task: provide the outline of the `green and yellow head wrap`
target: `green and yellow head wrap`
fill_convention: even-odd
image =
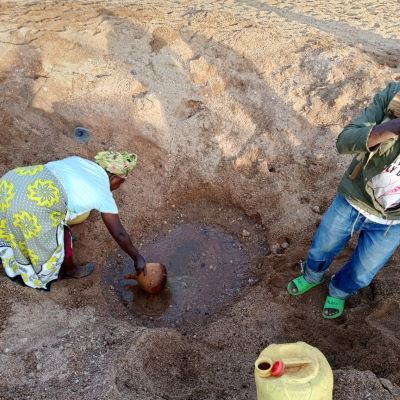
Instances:
[[[136,166],[137,162],[137,155],[133,153],[123,152],[107,151],[103,151],[98,153],[95,157],[95,162],[108,172],[112,174],[126,178],[130,171]]]

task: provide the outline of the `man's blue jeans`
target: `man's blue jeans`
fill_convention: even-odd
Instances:
[[[370,221],[347,202],[343,195],[338,194],[325,214],[314,236],[305,267],[304,276],[307,281],[315,283],[321,281],[336,255],[344,248],[350,239],[353,232],[360,232],[358,243],[349,261],[344,265],[340,271],[333,276],[329,286],[329,292],[331,296],[343,299],[355,293],[360,289],[368,286],[375,276],[385,265],[400,243],[400,224],[390,226],[376,223]]]

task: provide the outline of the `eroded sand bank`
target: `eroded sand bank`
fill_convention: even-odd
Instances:
[[[377,89],[400,77],[399,58],[398,1],[383,2],[229,0],[225,1],[129,1],[1,3],[0,10],[0,174],[20,165],[41,163],[74,154],[90,158],[98,151],[109,148],[135,150],[141,159],[138,168],[116,197],[124,224],[142,248],[174,231],[179,224],[213,224],[236,238],[252,254],[239,290],[220,306],[184,324],[196,307],[182,307],[189,315],[158,323],[128,310],[105,278],[105,271],[118,263],[117,249],[96,213],[88,222],[74,229],[77,239],[75,248],[78,260],[97,262],[96,272],[87,279],[58,281],[48,294],[22,287],[0,274],[0,399],[255,399],[253,363],[260,351],[271,342],[305,341],[322,349],[335,371],[335,400],[394,399],[399,397],[399,335],[398,254],[372,285],[351,300],[345,318],[336,322],[322,320],[320,313],[326,290],[323,286],[301,300],[288,297],[285,283],[297,273],[297,261],[305,255],[315,227],[334,194],[339,179],[350,158],[335,154],[335,138],[340,131],[370,100]],[[71,132],[77,126],[89,127],[93,137],[86,146],[75,142]],[[350,248],[336,262],[337,267],[350,253]]]

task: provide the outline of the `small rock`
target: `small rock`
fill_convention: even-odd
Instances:
[[[249,237],[250,236],[250,232],[246,231],[248,230],[243,229],[242,234],[243,237]]]
[[[5,348],[4,351],[5,355],[6,354],[10,352],[10,349],[9,348]]]
[[[318,214],[322,213],[321,212],[320,207],[318,206],[313,206],[312,209],[312,211]]]
[[[390,392],[393,396],[398,396],[400,395],[400,391],[399,387],[395,385],[390,381],[389,380],[384,378],[380,378],[379,380],[384,388]]]
[[[286,249],[289,247],[289,243],[285,241],[285,243],[284,241],[281,245],[280,244],[281,248]]]
[[[278,254],[281,249],[281,246],[278,244],[273,244],[270,246],[270,250],[272,254]]]

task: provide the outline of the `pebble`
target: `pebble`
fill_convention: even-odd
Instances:
[[[312,211],[318,214],[321,212],[320,207],[318,206],[313,206],[312,209]]]
[[[249,237],[250,235],[250,234],[247,230],[243,229],[242,234],[243,237]]]
[[[285,241],[285,243],[284,241],[281,245],[280,244],[281,248],[286,249],[289,247],[289,243]]]
[[[277,254],[279,249],[281,248],[280,245],[276,244],[272,244],[270,247],[271,253],[276,254]]]

